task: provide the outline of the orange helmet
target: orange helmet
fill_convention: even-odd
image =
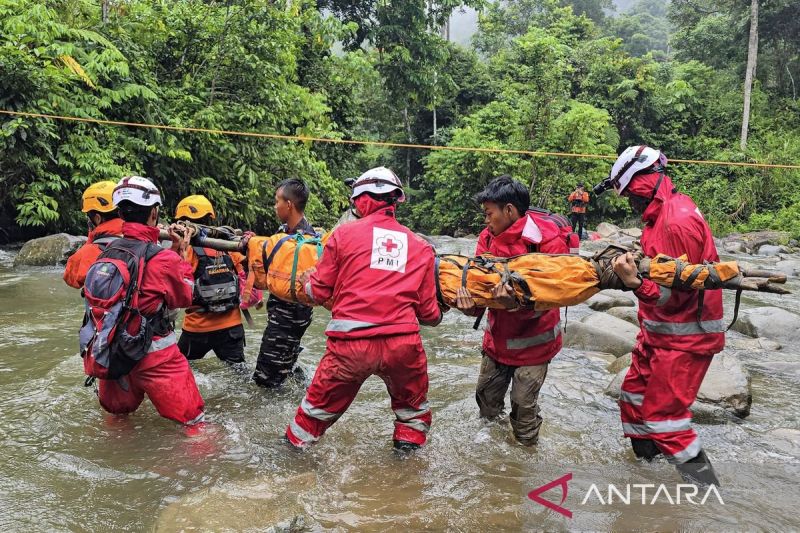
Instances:
[[[211,202],[203,195],[191,195],[181,200],[178,204],[176,209],[175,218],[179,219],[183,217],[198,220],[209,214],[213,220],[216,216]]]
[[[113,212],[116,208],[113,203],[112,195],[117,183],[110,181],[100,181],[89,186],[84,192],[82,198],[82,212],[87,213],[91,211],[97,211],[103,213]]]

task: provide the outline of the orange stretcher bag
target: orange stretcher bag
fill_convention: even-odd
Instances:
[[[559,307],[574,305],[585,301],[600,290],[597,269],[588,261],[575,255],[553,255],[537,253],[505,258],[488,256],[470,257],[458,255],[437,255],[436,264],[437,293],[441,302],[451,306],[455,305],[456,293],[459,287],[467,287],[477,307],[504,308],[492,298],[492,289],[502,281],[512,286],[517,301],[524,307],[542,311]]]
[[[316,265],[323,252],[324,246],[329,237],[330,233],[320,236],[279,233],[268,237],[253,236],[248,243],[248,261],[249,271],[248,284],[252,282],[255,288],[265,290],[283,300],[312,305],[298,281],[302,273]]]

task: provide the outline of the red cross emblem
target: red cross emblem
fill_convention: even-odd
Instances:
[[[391,253],[394,249],[398,248],[398,244],[393,241],[390,237],[387,237],[386,241],[383,242],[382,245],[385,249],[386,247],[387,252]]]

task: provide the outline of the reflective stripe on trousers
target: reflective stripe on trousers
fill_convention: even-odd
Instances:
[[[672,455],[665,455],[666,459],[673,464],[682,464],[697,456],[701,450],[701,445],[699,437],[695,437],[695,439],[683,450]]]
[[[304,413],[310,417],[323,421],[335,421],[342,415],[339,413],[331,413],[320,408],[314,407],[305,396],[301,402],[300,407]]]
[[[155,339],[152,341],[146,353],[152,353],[166,348],[172,345],[177,343],[177,337],[174,331],[172,331],[166,336]]]
[[[693,335],[709,333],[720,333],[725,331],[725,326],[722,320],[710,320],[699,322],[689,322],[685,323],[669,322],[662,322],[644,319],[642,322],[644,329],[651,333],[671,335]]]
[[[410,428],[427,434],[431,427],[422,420],[416,419],[430,412],[430,404],[426,401],[421,404],[418,410],[410,409],[400,409],[394,410],[396,417],[400,423]]]
[[[683,431],[690,429],[691,418],[684,419],[655,421],[645,421],[641,424],[622,423],[624,434],[645,435]]]
[[[530,337],[521,337],[508,339],[506,342],[507,349],[512,350],[522,349],[551,342],[559,337],[561,324],[559,321],[552,330]]]
[[[644,394],[640,394],[632,393],[622,390],[621,391],[619,400],[633,405],[640,406],[643,404]]]
[[[316,437],[302,428],[298,425],[295,419],[292,419],[289,425],[289,427],[293,435],[300,440],[305,444],[309,444],[318,440],[318,437]]]
[[[372,323],[363,321],[342,319],[332,319],[327,326],[326,331],[341,332],[346,332],[378,326],[379,324]]]

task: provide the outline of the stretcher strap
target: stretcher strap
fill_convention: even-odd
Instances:
[[[741,288],[736,290],[735,300],[734,313],[733,318],[731,322],[727,327],[726,331],[730,330],[733,325],[737,322],[740,306],[741,301],[742,289]]]
[[[283,244],[283,243],[297,235],[291,234],[285,236],[278,241],[273,248],[268,257],[267,258],[265,254],[266,248],[268,241],[264,241],[264,246],[262,254],[265,258],[264,259],[264,269],[265,273],[268,272],[270,266],[277,252]]]
[[[288,238],[295,238],[296,242],[290,279],[290,292],[292,300],[297,302],[297,298],[295,284],[300,251],[303,244],[314,244],[317,246],[318,258],[321,257],[321,253],[322,251],[320,239],[318,237],[314,237],[307,239],[301,234],[288,235]],[[282,242],[287,239],[286,237],[281,239],[276,247]]]

